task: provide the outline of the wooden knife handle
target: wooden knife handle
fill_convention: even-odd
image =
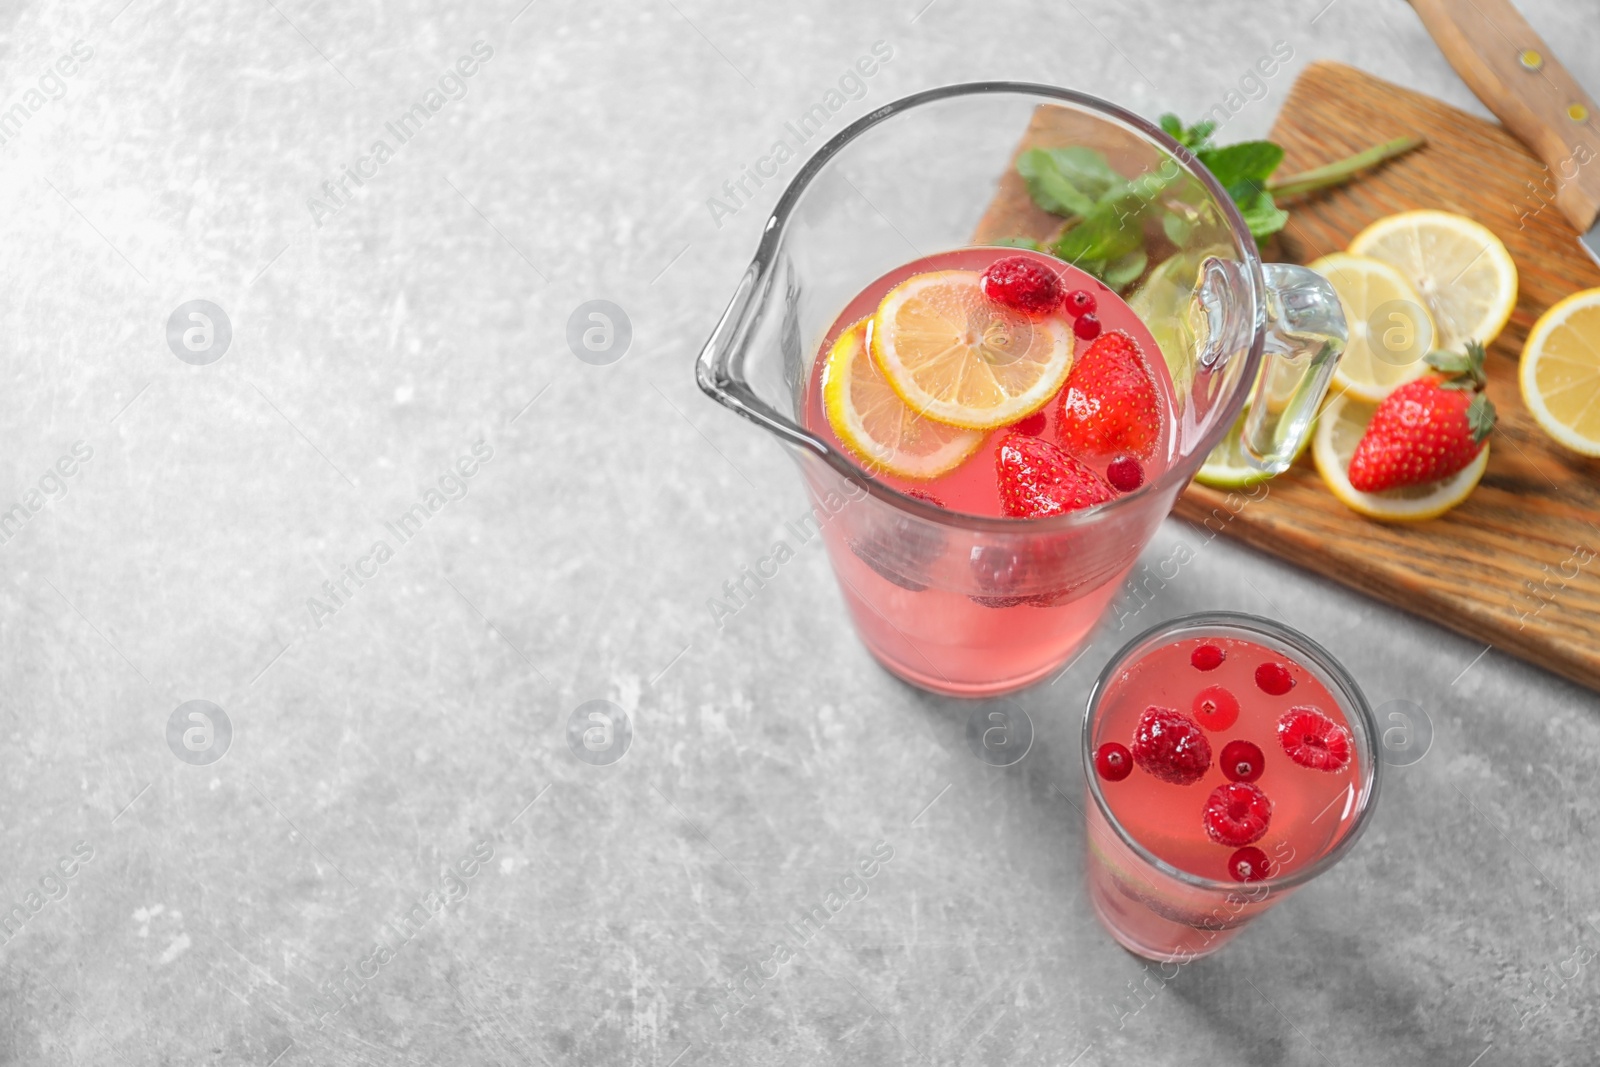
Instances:
[[[1489,109],[1542,160],[1551,173],[1555,204],[1583,234],[1589,230],[1600,213],[1600,111],[1509,0],[1411,0],[1412,6],[1455,70]]]

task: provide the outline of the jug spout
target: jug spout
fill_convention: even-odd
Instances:
[[[778,250],[776,219],[769,226],[756,256],[699,355],[696,364],[696,382],[708,396],[787,443],[824,455],[829,448],[799,423],[799,406],[810,361],[804,357],[797,307],[801,294],[794,267]]]
[[[760,400],[752,394],[746,371],[748,352],[747,339],[755,324],[756,291],[760,278],[760,258],[743,275],[734,294],[697,358],[695,370],[697,383],[706,394],[719,403],[769,429]]]

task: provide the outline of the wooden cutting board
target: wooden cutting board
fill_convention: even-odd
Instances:
[[[1505,241],[1520,274],[1520,294],[1511,322],[1490,350],[1488,393],[1500,413],[1487,473],[1470,500],[1439,519],[1412,525],[1385,525],[1346,510],[1323,486],[1308,457],[1271,483],[1267,499],[1230,508],[1227,494],[1194,483],[1179,500],[1175,513],[1287,560],[1591,687],[1600,690],[1600,463],[1565,451],[1541,431],[1522,403],[1517,382],[1517,362],[1528,332],[1542,311],[1576,290],[1600,286],[1600,268],[1579,249],[1570,225],[1550,201],[1547,170],[1503,127],[1343,65],[1318,62],[1296,81],[1270,136],[1287,150],[1280,174],[1301,172],[1402,134],[1421,134],[1429,144],[1344,187],[1293,203],[1290,224],[1268,251],[1271,259],[1304,263],[1345,247],[1357,232],[1382,215],[1418,208],[1446,209],[1478,220]],[[1011,173],[983,225],[1028,234],[1026,191]],[[1028,139],[1040,133],[1038,115]]]

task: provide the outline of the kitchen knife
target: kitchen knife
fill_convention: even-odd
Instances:
[[[1505,126],[1533,150],[1549,170],[1546,188],[1534,191],[1541,201],[1549,201],[1576,226],[1581,246],[1600,264],[1600,107],[1587,95],[1509,0],[1409,0],[1416,12],[1457,73]]]

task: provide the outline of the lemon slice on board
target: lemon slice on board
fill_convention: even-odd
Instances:
[[[1328,403],[1319,416],[1313,446],[1313,457],[1320,476],[1333,495],[1348,507],[1369,518],[1392,522],[1416,522],[1438,517],[1466,500],[1481,479],[1487,467],[1489,448],[1488,443],[1470,465],[1449,478],[1421,485],[1403,487],[1372,493],[1359,492],[1349,483],[1348,470],[1356,447],[1376,407],[1345,397],[1336,397]]]
[[[1514,308],[1518,289],[1517,269],[1503,243],[1484,226],[1463,216],[1437,210],[1419,210],[1392,215],[1372,223],[1351,241],[1349,253],[1381,260],[1397,268],[1423,297],[1438,330],[1435,347],[1460,352],[1468,340],[1478,340],[1487,347],[1500,333]]]
[[[866,344],[867,320],[860,321],[844,332],[831,348],[822,372],[823,406],[830,425],[839,438],[869,470],[882,470],[905,478],[930,479],[950,471],[977,450],[986,435],[929,420],[907,406],[885,380]]]
[[[1519,369],[1519,384],[1524,400],[1538,425],[1565,447],[1586,456],[1600,456],[1600,289],[1590,289],[1573,294],[1547,310],[1536,323],[1524,348]]]
[[[1376,404],[1398,386],[1423,375],[1428,369],[1424,358],[1433,348],[1437,329],[1423,299],[1397,268],[1383,261],[1347,253],[1336,253],[1319,258],[1308,266],[1331,282],[1340,299],[1349,328],[1349,340],[1335,371],[1333,382],[1336,395],[1342,393]]]
[[[887,293],[872,318],[870,349],[889,384],[911,408],[936,421],[971,429],[987,429],[1009,424],[1044,406],[1063,384],[1071,367],[1074,343],[1071,326],[1059,315],[1031,318],[988,299],[981,290],[977,271],[941,271],[915,275]]]

